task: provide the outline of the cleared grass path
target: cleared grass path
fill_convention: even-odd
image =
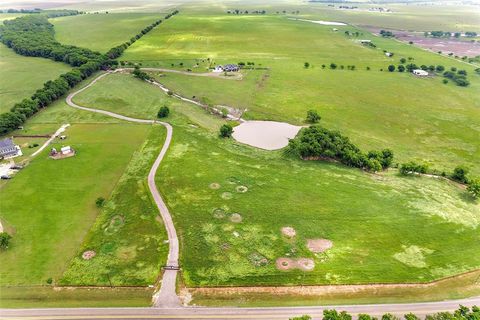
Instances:
[[[179,306],[180,302],[176,292],[176,281],[178,265],[179,245],[177,234],[170,213],[155,184],[155,178],[156,172],[170,145],[173,133],[173,129],[171,125],[167,123],[153,120],[132,118],[108,111],[80,106],[71,101],[77,94],[89,88],[102,78],[112,73],[108,72],[100,75],[85,87],[68,95],[65,102],[71,107],[91,112],[99,113],[122,120],[138,123],[151,124],[162,124],[167,130],[166,140],[148,175],[148,185],[153,198],[158,208],[167,231],[169,243],[169,250],[167,262],[167,266],[174,268],[170,269],[165,269],[162,280],[160,289],[153,297],[153,303],[155,307],[174,307]]]

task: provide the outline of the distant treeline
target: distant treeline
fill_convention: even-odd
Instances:
[[[103,54],[79,47],[62,45],[55,40],[53,26],[47,18],[59,16],[59,11],[50,14],[21,17],[11,20],[7,20],[0,28],[0,41],[12,49],[17,53],[26,56],[42,57],[67,63],[76,68],[60,76],[56,80],[48,81],[30,97],[14,105],[9,112],[0,114],[0,134],[5,134],[14,130],[41,109],[46,107],[65,94],[77,84],[99,70],[114,67],[119,63],[113,59],[121,55],[126,48],[134,42],[127,42],[118,47],[112,48],[107,54]],[[159,24],[162,20],[158,20],[143,30],[134,39],[138,39]],[[76,11],[65,11],[62,15],[70,15]],[[164,18],[168,19],[179,11],[175,11]]]
[[[448,38],[454,36],[452,37],[458,38],[462,36],[462,33],[458,32],[442,31],[432,31],[428,32],[424,32],[424,36],[426,37],[430,36],[436,38],[441,38],[443,37]],[[476,37],[477,35],[477,33],[472,31],[468,31],[464,33],[465,38],[466,37]]]

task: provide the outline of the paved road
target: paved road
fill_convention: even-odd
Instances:
[[[170,145],[173,133],[173,129],[170,124],[153,120],[145,119],[139,119],[125,116],[104,110],[84,107],[76,104],[72,100],[77,94],[89,88],[102,78],[111,73],[104,73],[96,78],[86,86],[79,90],[68,95],[65,102],[70,106],[79,109],[91,112],[95,112],[119,119],[131,122],[150,124],[158,123],[166,127],[167,131],[166,139],[163,146],[148,175],[148,184],[150,191],[157,206],[166,228],[169,242],[169,253],[166,265],[178,268],[179,244],[177,235],[171,215],[156,186],[155,181],[156,172]],[[176,293],[176,282],[177,270],[165,270],[162,278],[160,290],[154,295],[153,300],[154,306],[159,307],[176,307],[180,305],[180,301]]]
[[[341,311],[346,311],[353,315],[361,313],[367,313],[378,317],[388,312],[398,316],[402,316],[407,313],[412,312],[423,318],[427,314],[443,311],[453,311],[461,304],[470,307],[474,305],[480,305],[480,297],[476,298],[439,302],[400,304],[365,305],[309,307],[284,307],[262,308],[204,308],[200,307],[170,308],[159,309],[155,308],[97,308],[61,309],[6,309],[0,310],[0,319],[128,319],[250,319],[287,319],[291,317],[306,314],[321,320],[323,309],[335,309]]]

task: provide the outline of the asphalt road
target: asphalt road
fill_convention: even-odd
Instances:
[[[375,316],[380,316],[386,313],[391,313],[398,316],[411,312],[422,318],[426,315],[442,311],[454,311],[460,304],[470,307],[474,305],[480,305],[480,297],[466,299],[437,302],[399,304],[357,305],[312,307],[284,307],[262,308],[205,308],[201,307],[157,308],[95,308],[61,309],[0,309],[0,319],[125,319],[250,319],[288,319],[292,317],[306,314],[312,316],[313,319],[321,319],[323,309],[335,309],[339,311],[346,311],[355,316],[360,313],[365,313]]]

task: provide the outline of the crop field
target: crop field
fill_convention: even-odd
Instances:
[[[288,20],[284,17],[242,16],[196,16],[180,15],[135,43],[121,59],[168,67],[173,63],[176,67],[182,61],[185,68],[192,68],[199,58],[210,59],[216,63],[251,61],[264,70],[247,71],[243,81],[225,81],[169,74],[157,80],[183,95],[200,97],[217,104],[230,104],[234,107],[248,109],[244,117],[251,119],[279,120],[302,125],[307,109],[317,109],[322,116],[325,126],[341,130],[357,144],[365,148],[389,147],[395,151],[398,161],[416,160],[423,161],[440,170],[450,171],[453,164],[467,163],[477,174],[480,169],[475,164],[480,156],[479,129],[471,120],[480,118],[480,79],[471,66],[392,40],[375,37],[361,30],[360,38],[345,37],[344,31],[356,31],[351,26],[339,27],[339,32],[333,32],[331,27],[305,22]],[[431,64],[468,70],[471,85],[465,88],[443,83],[440,76],[423,79],[416,78],[408,73],[386,71],[389,64],[398,65],[401,57],[412,57],[415,64]],[[363,47],[357,42],[359,38],[371,40],[377,45],[377,49]],[[393,58],[386,57],[382,50],[395,53]],[[337,70],[328,69],[331,62],[338,64]],[[355,64],[355,71],[347,70],[346,66]],[[307,61],[312,66],[307,69],[302,65]]]
[[[149,130],[148,126],[121,124],[76,124],[67,129],[68,142],[77,152],[76,157],[59,160],[48,159],[48,148],[33,160],[30,165],[17,174],[12,181],[3,187],[0,194],[0,210],[5,221],[14,227],[15,242],[8,251],[2,252],[1,285],[36,284],[45,284],[48,278],[58,279],[69,261],[77,251],[83,238],[95,219],[99,211],[95,206],[95,198],[100,197],[108,198],[115,184],[111,183],[119,179],[133,154],[146,138]],[[62,145],[56,142],[53,146],[58,148]]]
[[[137,34],[148,25],[157,20],[162,18],[166,14],[160,13],[110,13],[108,14],[103,13],[99,14],[88,14],[56,18],[51,20],[55,28],[56,39],[63,44],[69,44],[90,49],[104,53],[113,47],[121,44]],[[77,31],[82,29],[82,33]]]
[[[42,87],[44,82],[56,78],[57,76],[70,70],[68,66],[63,64],[40,58],[20,56],[7,47],[0,43],[0,67],[1,71],[0,82],[0,113],[8,111],[15,103],[20,102],[23,98],[32,94],[38,89]]]

